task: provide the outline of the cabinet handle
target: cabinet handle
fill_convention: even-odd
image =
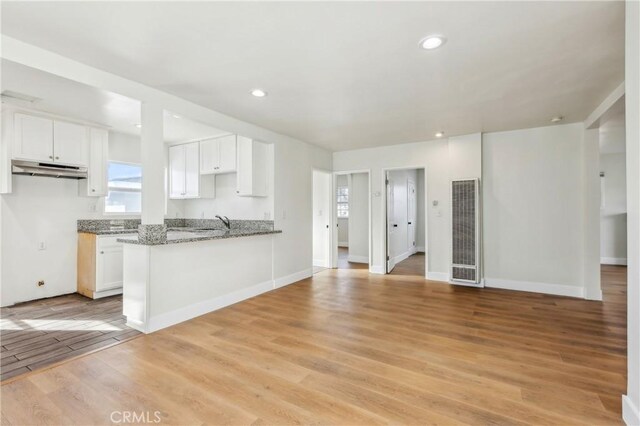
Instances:
[[[59,156],[56,156],[55,159],[58,160],[59,158]]]
[[[49,159],[53,159],[53,156],[49,156]]]
[[[93,192],[95,192],[95,189],[90,190]]]
[[[100,251],[100,254],[104,254],[104,251]]]

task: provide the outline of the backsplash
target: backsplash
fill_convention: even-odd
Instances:
[[[138,227],[141,223],[140,219],[90,219],[86,220],[77,220],[77,230],[81,232],[93,232],[102,230],[123,229],[130,229],[137,232]],[[224,224],[218,219],[186,219],[172,218],[164,220],[164,224],[169,228],[196,228],[219,229],[225,229]],[[237,220],[231,219],[231,229],[274,230],[274,221],[270,220]]]

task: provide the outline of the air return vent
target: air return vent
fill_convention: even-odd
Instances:
[[[462,180],[453,180],[451,190],[452,201],[451,205],[452,211],[452,252],[451,281],[471,285],[480,285],[480,226],[479,215],[480,211],[479,194],[479,179],[464,179]]]

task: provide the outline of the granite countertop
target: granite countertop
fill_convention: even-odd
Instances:
[[[166,242],[161,242],[154,244],[150,244],[140,243],[137,236],[118,238],[119,242],[131,244],[150,245],[161,245],[194,242],[221,239],[236,238],[241,237],[282,233],[282,230],[256,229],[238,229],[224,230],[222,229],[204,230],[196,228],[169,228]]]
[[[138,230],[137,228],[128,228],[124,229],[120,228],[114,228],[112,229],[100,229],[82,230],[78,230],[78,233],[85,233],[97,235],[112,235],[133,234],[137,234]]]

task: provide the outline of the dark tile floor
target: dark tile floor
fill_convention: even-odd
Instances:
[[[37,370],[76,356],[125,341],[141,334],[125,325],[125,318],[122,313],[122,295],[93,300],[77,294],[62,296],[24,303],[0,309],[0,379],[5,380],[30,371]]]

